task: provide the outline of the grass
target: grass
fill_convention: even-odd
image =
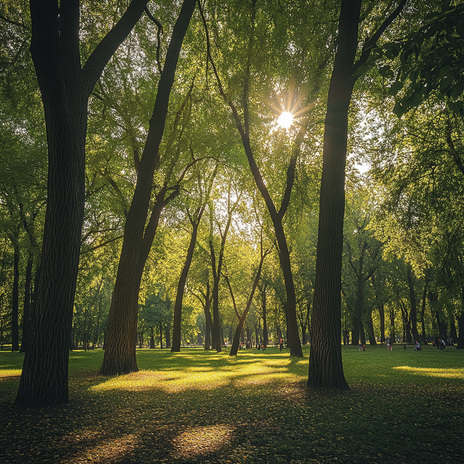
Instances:
[[[303,360],[292,359],[275,349],[269,349],[264,353],[257,351],[240,351],[236,358],[197,349],[184,349],[178,354],[157,350],[142,350],[137,353],[140,372],[118,377],[98,377],[97,372],[102,360],[102,352],[73,352],[70,356],[70,404],[59,407],[36,410],[17,409],[13,406],[23,357],[17,353],[0,352],[0,462],[11,463],[291,463],[464,463],[462,440],[464,433],[464,352],[449,348],[439,352],[428,346],[421,352],[396,347],[390,353],[385,347],[368,347],[366,352],[359,352],[356,347],[343,347],[345,374],[351,389],[345,392],[311,391],[305,388],[308,364],[308,351]]]

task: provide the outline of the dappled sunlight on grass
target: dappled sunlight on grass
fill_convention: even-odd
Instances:
[[[0,370],[0,381],[13,378],[18,377],[21,375],[22,370],[20,369],[3,369],[5,370]]]
[[[110,463],[125,456],[133,451],[137,447],[139,439],[136,435],[128,434],[127,435],[113,439],[108,439],[97,442],[94,446],[87,446],[84,455],[80,455],[76,460],[76,457],[65,460],[59,460],[63,464],[74,464],[77,462],[105,462]],[[76,442],[92,440],[99,435],[95,432],[89,432],[88,434],[84,433],[70,438]]]
[[[417,375],[445,378],[464,379],[464,369],[450,368],[447,369],[443,368],[423,368],[407,366],[399,366],[392,368],[398,370],[403,371]]]
[[[224,425],[212,425],[214,426],[195,427],[177,435],[172,442],[174,450],[173,459],[185,459],[203,456],[217,451],[230,443],[234,430],[230,426]]]
[[[297,382],[302,378],[288,369],[294,365],[292,361],[259,358],[259,360],[251,359],[244,363],[232,359],[226,365],[206,367],[200,363],[186,367],[170,368],[157,371],[144,370],[130,374],[109,378],[98,385],[91,387],[93,391],[98,392],[119,390],[130,391],[143,391],[153,389],[161,390],[167,393],[176,393],[188,390],[205,390],[216,389],[228,385],[260,385],[278,381]]]

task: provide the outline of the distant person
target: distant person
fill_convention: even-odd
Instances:
[[[280,347],[280,351],[284,350],[283,349],[283,340],[284,339],[280,338],[280,342],[279,343]]]
[[[414,346],[414,351],[420,351],[421,349],[421,345],[419,341],[416,341],[415,348]]]

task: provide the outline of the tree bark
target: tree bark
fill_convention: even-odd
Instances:
[[[204,209],[205,208],[201,208],[196,218],[191,221],[192,225],[192,232],[186,258],[184,264],[179,280],[174,308],[173,328],[173,332],[171,352],[180,352],[181,346],[182,303],[188,274],[192,260],[197,238],[198,229]]]
[[[407,0],[401,0],[398,6],[365,43],[359,59],[355,62],[356,51],[358,46],[358,25],[360,17],[361,0],[342,0],[334,65],[329,87],[325,125],[323,152],[323,169],[321,182],[320,205],[316,267],[316,277],[311,332],[311,348],[309,364],[308,386],[347,389],[348,385],[344,377],[341,353],[341,278],[344,210],[345,204],[345,173],[348,126],[348,112],[352,94],[358,71],[367,61],[373,47],[386,29],[401,12]]]
[[[85,65],[81,69],[79,50],[79,0],[71,0],[59,3],[55,0],[30,0],[32,24],[31,52],[42,96],[45,117],[48,149],[48,192],[40,271],[36,292],[34,318],[31,329],[30,346],[26,353],[16,402],[17,406],[43,406],[68,402],[68,364],[73,308],[80,249],[85,195],[85,147],[88,99],[107,62],[135,24],[144,10],[147,0],[133,0],[121,19],[97,46]]]
[[[321,184],[315,290],[311,328],[311,348],[309,366],[308,386],[348,389],[348,385],[344,377],[341,352],[341,274],[345,196],[344,190],[348,121],[348,111],[355,80],[353,73],[353,67],[358,41],[358,25],[360,13],[361,0],[342,0],[339,24],[338,43],[328,96],[323,149],[323,170]]]
[[[139,166],[136,185],[131,205],[127,215],[123,243],[113,296],[109,312],[103,363],[100,370],[100,375],[115,375],[137,371],[136,347],[138,304],[138,297],[143,269],[154,238],[156,227],[165,200],[157,204],[161,209],[154,208],[146,229],[145,228],[155,169],[159,159],[159,148],[164,131],[170,95],[182,43],[195,7],[195,0],[185,0],[174,28],[170,44],[168,48],[164,69],[159,84],[153,112],[149,125],[149,131]]]

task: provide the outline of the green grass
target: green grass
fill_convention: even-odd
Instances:
[[[430,463],[464,463],[463,439],[464,433],[464,352],[451,348],[438,352],[431,347],[415,353],[410,346],[405,352],[399,345],[389,352],[385,347],[367,347],[367,352],[359,352],[356,347],[343,347],[345,374],[351,389],[345,392],[311,391],[305,388],[308,365],[308,350],[303,360],[292,359],[275,349],[259,352],[240,351],[236,358],[197,349],[184,349],[178,354],[157,350],[137,352],[140,372],[114,378],[97,376],[102,359],[102,352],[73,352],[70,356],[70,403],[64,406],[39,410],[24,410],[13,407],[23,356],[16,353],[0,352],[0,462],[11,463],[173,463]]]

